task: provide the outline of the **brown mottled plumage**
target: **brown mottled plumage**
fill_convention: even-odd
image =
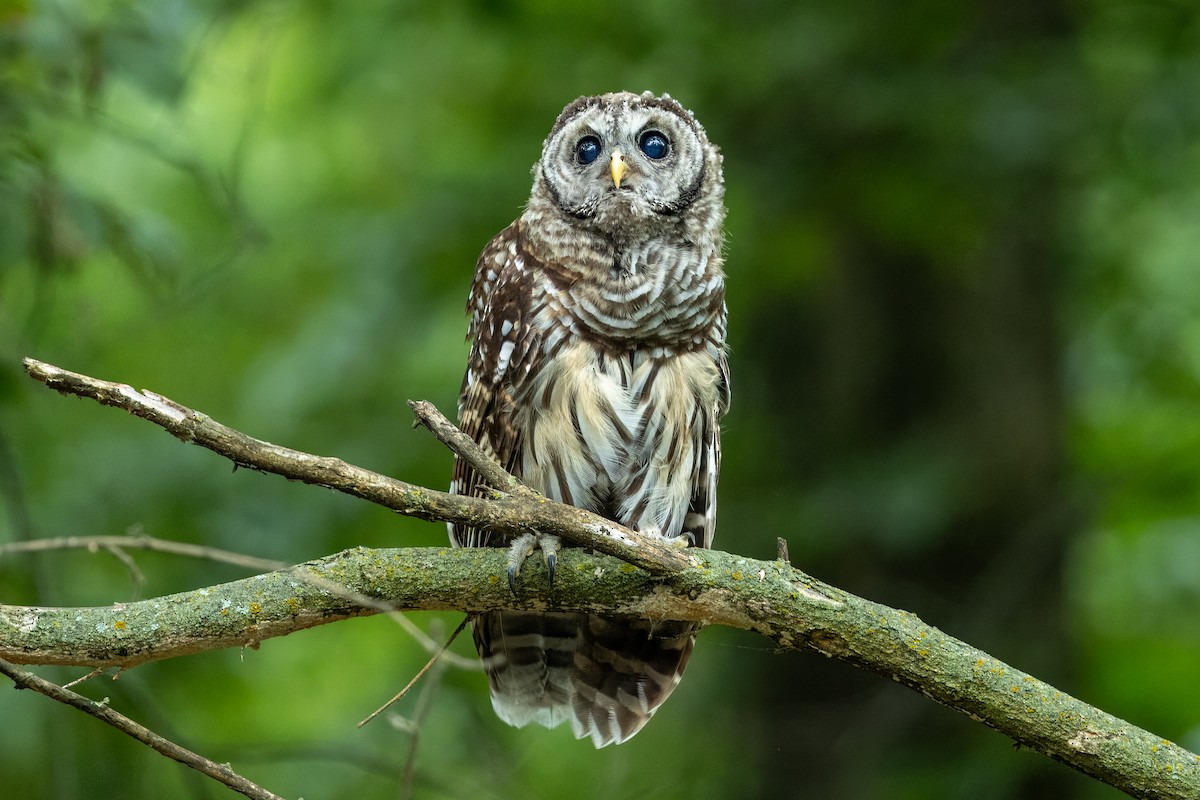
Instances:
[[[577,99],[564,109],[543,145],[526,211],[489,243],[479,258],[468,304],[473,345],[459,400],[459,425],[512,472],[551,498],[594,511],[645,533],[708,547],[713,539],[719,454],[719,422],[729,403],[725,344],[724,279],[722,269],[723,184],[721,155],[691,114],[667,95],[618,93]],[[639,730],[678,683],[691,651],[697,626],[571,613],[502,612],[483,615],[475,622],[475,641],[487,668],[494,707],[501,718],[517,727],[533,722],[552,727],[568,719],[577,737],[590,737],[597,747],[626,740]],[[489,532],[455,526],[450,537],[457,546],[511,545]],[[479,481],[467,464],[457,461],[452,491],[475,494]],[[558,544],[547,536],[541,548],[550,555]],[[515,567],[529,551],[515,552]]]

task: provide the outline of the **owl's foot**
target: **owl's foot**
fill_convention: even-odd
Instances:
[[[661,532],[661,529],[656,526],[647,526],[647,527],[639,529],[639,533],[645,536],[662,541],[669,547],[676,549],[686,549],[687,547],[695,545],[695,536],[690,530],[684,530],[680,533],[674,536],[669,536]]]
[[[553,586],[556,566],[557,554],[561,546],[559,537],[548,534],[527,533],[520,536],[512,542],[508,552],[508,560],[507,574],[510,591],[517,595],[515,582],[524,561],[537,549],[541,549],[549,576],[549,584]]]

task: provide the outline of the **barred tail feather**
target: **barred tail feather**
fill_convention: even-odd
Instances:
[[[572,685],[574,690],[572,728],[577,738],[590,738],[597,748],[628,740],[644,726],[680,682],[690,656],[698,627],[694,624],[674,622],[658,623],[599,615],[587,615],[575,653]]]
[[[479,616],[474,623],[474,638],[488,677],[493,708],[499,717],[512,726],[523,727],[533,722],[552,729],[566,720],[570,714],[572,694],[571,674],[579,631],[584,615],[572,613],[493,612]]]
[[[597,748],[628,740],[642,728],[679,683],[691,652],[697,626],[690,623],[657,623],[606,616],[569,613],[494,612],[480,616],[475,623],[475,639],[489,678],[493,708],[502,720],[519,728],[535,723],[551,729],[568,720],[577,738],[589,738]]]

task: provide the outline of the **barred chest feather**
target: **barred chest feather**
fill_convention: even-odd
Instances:
[[[531,383],[526,399],[517,399],[514,423],[525,443],[520,472],[530,484],[556,500],[586,508],[637,529],[658,529],[665,536],[681,534],[694,488],[700,483],[707,430],[719,401],[721,379],[717,360],[704,350],[655,359],[648,350],[635,350],[613,355],[582,338],[562,346]]]
[[[554,227],[523,239],[540,277],[534,289],[535,327],[549,332],[546,351],[554,350],[556,336],[575,335],[596,339],[599,345],[617,348],[653,348],[659,356],[701,348],[712,339],[723,341],[724,283],[720,253],[668,239],[652,239],[619,247],[607,240],[573,238],[570,246],[563,245]],[[529,230],[528,222],[518,223],[521,235]]]

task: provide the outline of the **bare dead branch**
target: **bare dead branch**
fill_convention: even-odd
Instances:
[[[449,421],[433,404],[426,401],[409,401],[408,405],[418,419],[416,424],[426,428],[455,454],[469,463],[487,485],[501,492],[539,498],[539,493],[531,489],[506,470],[477,444]]]
[[[102,721],[162,754],[196,770],[220,782],[235,791],[254,800],[283,800],[279,797],[236,773],[228,766],[216,763],[161,736],[111,708],[104,702],[94,701],[66,688],[45,680],[31,673],[19,670],[12,664],[0,658],[0,672],[12,679],[17,688],[33,690],[59,702],[73,707]]]
[[[656,574],[669,574],[686,568],[694,563],[689,553],[641,535],[595,514],[537,496],[510,494],[494,500],[454,495],[402,482],[349,464],[342,459],[312,455],[255,439],[156,393],[63,370],[55,366],[26,357],[24,365],[29,375],[59,392],[95,400],[101,404],[119,408],[162,427],[178,439],[205,447],[241,466],[340,491],[419,519],[454,522],[516,536],[532,532],[555,534],[573,544],[611,555]]]

